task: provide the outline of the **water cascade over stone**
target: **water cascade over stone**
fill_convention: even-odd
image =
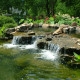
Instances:
[[[44,49],[42,49],[41,53],[40,53],[41,55],[38,58],[41,58],[41,59],[47,59],[48,60],[54,61],[55,60],[58,59],[59,56],[58,55],[60,48],[59,45],[54,44],[50,42],[49,43],[43,43],[44,44],[43,47],[44,47]],[[39,47],[42,46],[41,44],[42,44],[42,41],[41,44],[38,44]],[[40,46],[39,46],[40,45]]]
[[[23,36],[14,36],[12,41],[11,44],[4,44],[4,47],[9,48],[13,48],[18,49],[16,48],[23,50],[27,49],[28,50],[32,51],[34,54],[33,50],[35,50],[35,52],[39,55],[35,58],[45,59],[50,60],[52,60],[52,61],[57,59],[58,58],[58,54],[60,49],[59,45],[54,44],[50,42],[46,43],[42,42],[43,43],[39,44],[38,43],[39,38],[35,36],[27,36],[29,37]],[[38,48],[39,45],[44,47],[43,48],[43,49]],[[37,44],[38,44],[38,45],[37,46]]]
[[[27,36],[29,37],[23,36],[14,36],[12,42],[13,45],[22,44],[22,45],[29,44],[33,44],[36,39],[36,37],[34,36]]]

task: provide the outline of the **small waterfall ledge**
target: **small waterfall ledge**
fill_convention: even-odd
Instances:
[[[75,38],[66,37],[56,36],[58,37],[55,36],[51,39],[49,41],[45,39],[47,38],[42,36],[38,37],[40,36],[14,36],[11,44],[4,44],[3,47],[12,48],[28,49],[39,49],[42,51],[38,54],[42,55],[36,58],[39,58],[46,59],[54,61],[52,60],[56,60],[56,58],[59,59],[57,58],[61,58],[61,60],[64,64],[64,62],[67,63],[67,62],[72,60],[73,58],[73,52],[75,52],[79,54],[80,52],[80,46],[78,46],[74,43],[78,40]]]

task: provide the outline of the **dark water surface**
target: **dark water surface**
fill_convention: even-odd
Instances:
[[[52,61],[44,59],[39,58],[37,58],[41,55],[37,53],[38,52],[40,52],[40,50],[38,50],[35,52],[34,50],[28,50],[24,49],[26,50],[14,49],[9,49],[1,47],[0,50],[0,80],[80,80],[80,69],[75,69],[67,68],[69,67],[62,65],[64,64],[59,64],[58,62],[54,61]]]

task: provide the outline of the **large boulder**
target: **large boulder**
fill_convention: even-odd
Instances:
[[[63,25],[58,26],[60,27],[52,34],[55,35],[62,34],[63,32],[63,28],[67,28],[69,26],[67,25],[61,24]],[[64,31],[65,33],[65,30]]]
[[[25,24],[21,24],[23,25],[20,25],[16,27],[15,28],[16,31],[19,32],[25,32],[23,31],[27,30],[27,28]]]
[[[16,27],[15,26],[15,30],[18,32],[24,32],[32,29],[33,27],[33,23],[24,23],[20,25]]]

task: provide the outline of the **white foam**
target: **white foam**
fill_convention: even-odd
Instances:
[[[35,58],[39,58],[49,60],[53,61],[57,59],[58,57],[58,53],[55,53],[49,50],[42,50],[42,52],[38,54],[40,54],[40,56]]]
[[[37,49],[36,43],[38,42],[36,40],[33,44],[23,45],[17,45],[10,43],[12,44],[3,44],[3,47],[8,48],[14,48],[27,49]]]
[[[8,48],[14,48],[18,47],[18,45],[8,44],[3,44],[3,47]]]

